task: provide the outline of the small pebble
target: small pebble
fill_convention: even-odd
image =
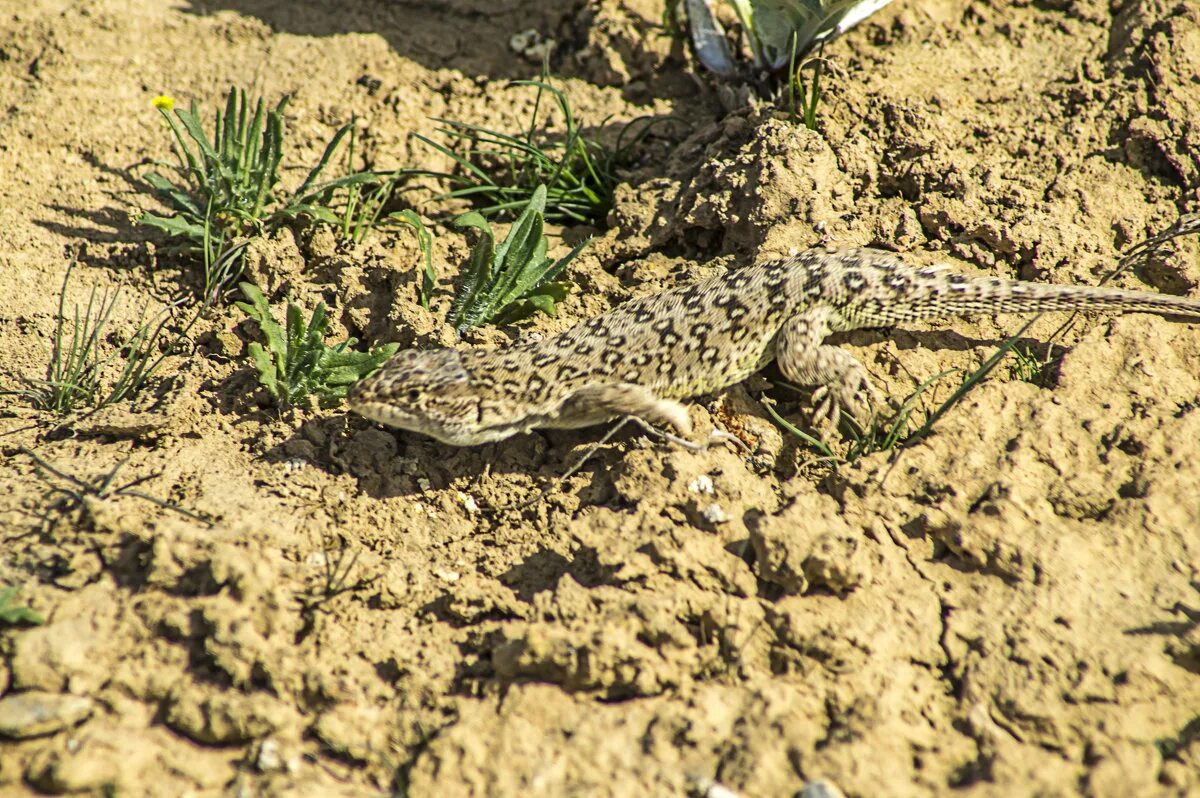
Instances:
[[[75,695],[34,691],[8,694],[0,700],[0,737],[21,739],[51,734],[75,725],[91,715],[95,703],[89,698]]]
[[[694,493],[701,493],[710,495],[714,493],[714,484],[711,478],[707,474],[702,474],[691,481],[688,485],[688,490]]]
[[[273,738],[268,737],[261,742],[255,763],[258,770],[264,773],[281,771],[286,768],[277,741]]]
[[[831,782],[825,779],[817,779],[806,784],[800,791],[796,793],[795,798],[844,798],[843,794],[839,788]]]
[[[444,581],[452,583],[457,582],[460,578],[460,574],[454,571],[440,568],[435,568],[432,572],[436,577]]]
[[[461,491],[458,491],[458,497],[466,510],[471,513],[477,512],[479,508],[477,503],[472,496]]]
[[[729,517],[726,511],[717,503],[713,503],[708,505],[701,510],[701,515],[710,523],[715,524],[722,524],[729,521]]]

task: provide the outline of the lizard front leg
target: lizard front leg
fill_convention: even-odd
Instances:
[[[787,378],[800,384],[817,386],[812,395],[814,425],[829,431],[837,427],[843,408],[859,421],[869,415],[871,403],[879,404],[882,398],[873,385],[864,366],[848,352],[823,342],[831,332],[831,310],[823,307],[813,307],[788,319],[781,327],[776,340],[776,359],[780,369]]]
[[[686,407],[679,402],[662,398],[646,387],[632,383],[616,382],[587,385],[572,392],[563,402],[552,420],[544,422],[539,426],[566,428],[576,428],[604,422],[622,416],[630,416],[656,427],[669,425],[685,436],[692,434],[692,426]]]
[[[572,393],[561,406],[555,420],[542,426],[569,427],[587,426],[620,417],[633,421],[647,431],[677,445],[692,451],[701,451],[718,442],[731,442],[737,445],[746,446],[732,434],[715,429],[704,442],[694,442],[686,439],[692,434],[692,426],[686,406],[678,402],[660,397],[646,387],[630,383],[615,383],[598,383],[584,387]],[[664,426],[674,427],[681,435],[674,435],[664,430]]]

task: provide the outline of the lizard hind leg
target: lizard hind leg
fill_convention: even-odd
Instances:
[[[843,409],[860,422],[869,418],[873,407],[882,403],[882,397],[873,384],[864,366],[848,352],[823,342],[832,331],[830,309],[815,307],[795,315],[783,324],[776,340],[776,359],[781,371],[787,378],[800,384],[817,386],[812,395],[814,425],[826,432],[837,428]]]

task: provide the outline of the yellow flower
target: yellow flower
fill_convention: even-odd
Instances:
[[[173,109],[175,104],[175,101],[173,97],[166,95],[157,95],[152,101],[152,105],[157,108],[164,111],[169,111]]]

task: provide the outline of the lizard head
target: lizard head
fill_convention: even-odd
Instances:
[[[366,418],[391,426],[427,435],[445,443],[462,446],[479,444],[506,437],[519,430],[482,422],[486,414],[492,415],[495,409],[489,399],[490,392],[483,390],[466,366],[463,353],[452,349],[406,350],[398,352],[375,373],[352,386],[346,398],[350,409]]]

